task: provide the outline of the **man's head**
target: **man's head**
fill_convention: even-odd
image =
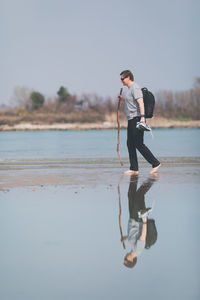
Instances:
[[[127,253],[124,258],[124,265],[129,268],[132,268],[136,265],[137,261],[137,256],[132,254],[134,253],[132,252],[128,253]]]
[[[134,81],[134,77],[131,71],[129,70],[125,70],[120,73],[122,83],[124,84],[122,85],[129,86]]]

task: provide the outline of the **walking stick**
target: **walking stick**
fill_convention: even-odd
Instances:
[[[121,220],[121,207],[120,192],[120,184],[118,184],[118,193],[119,207],[119,227],[120,229],[121,241],[123,237],[122,229]],[[124,241],[121,243],[123,244],[123,248],[126,249],[126,247]]]
[[[120,99],[118,100],[117,113],[117,122],[118,128],[117,143],[117,151],[121,166],[123,166],[123,162],[120,155],[119,147],[119,143],[120,129],[120,124],[119,115],[120,103]],[[122,94],[123,88],[121,88],[120,91],[120,95]]]

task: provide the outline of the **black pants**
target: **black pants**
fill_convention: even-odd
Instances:
[[[134,118],[128,121],[127,136],[127,145],[129,154],[130,166],[130,170],[138,171],[138,162],[136,150],[137,149],[147,161],[151,164],[153,168],[159,165],[160,163],[154,156],[151,152],[145,145],[143,141],[144,139],[144,132],[136,128],[136,123],[140,120],[139,116]]]
[[[135,219],[137,222],[141,220],[139,219],[138,215],[138,211],[142,210],[146,208],[145,203],[145,195],[150,189],[156,180],[152,178],[150,178],[142,183],[142,185],[137,190],[138,181],[138,177],[135,176],[130,178],[129,190],[128,191],[129,206],[129,210],[130,218]]]

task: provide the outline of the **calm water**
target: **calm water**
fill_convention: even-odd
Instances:
[[[22,300],[87,299],[144,299],[177,299],[188,300],[199,299],[200,295],[199,277],[200,273],[199,255],[200,251],[199,233],[200,219],[200,204],[199,199],[200,187],[195,174],[179,175],[173,175],[173,181],[170,174],[160,172],[160,176],[145,195],[145,203],[147,208],[153,206],[153,210],[149,217],[155,220],[156,228],[158,233],[156,242],[148,250],[144,249],[138,258],[136,266],[132,269],[126,268],[123,264],[123,259],[130,247],[127,241],[125,251],[120,241],[119,218],[119,199],[117,183],[112,185],[99,182],[92,186],[85,185],[69,186],[50,186],[30,188],[14,188],[7,192],[1,192],[0,211],[0,238],[1,242],[0,253],[0,300],[7,300],[18,299]],[[121,179],[119,175],[121,203],[121,213],[122,233],[126,236],[129,217],[128,192],[130,186],[129,177]],[[148,176],[140,176],[136,188],[148,181]],[[132,195],[132,201],[138,200]]]
[[[24,132],[0,132],[0,157],[1,161],[7,159],[30,159],[75,158],[117,157],[116,152],[117,134],[116,130],[91,130],[89,131],[46,131]],[[154,138],[152,139],[150,133],[145,133],[145,142],[150,148],[156,156],[163,157],[169,157],[174,156],[187,157],[200,156],[200,129],[157,129],[153,131]],[[120,152],[123,157],[128,157],[126,145],[126,130],[120,130]]]
[[[169,130],[154,130],[154,140],[146,133],[146,144],[159,156],[163,158],[163,165],[157,178],[149,175],[149,166],[140,160],[140,177],[124,176],[116,155],[116,131],[80,131],[12,132],[0,132],[1,154],[0,175],[4,184],[15,181],[17,187],[0,188],[0,300],[56,300],[138,299],[172,300],[170,299],[193,300],[200,299],[200,264],[199,260],[200,246],[199,232],[200,222],[200,188],[199,129],[173,129]],[[123,263],[125,254],[130,251],[130,243],[126,240],[124,249],[121,242],[120,223],[123,236],[127,235],[128,222],[138,210],[145,207],[153,207],[148,219],[154,219],[157,236],[149,249],[144,249],[138,257],[137,265],[132,269],[125,267]],[[33,184],[33,179],[44,179],[46,175],[60,176],[57,183],[49,181],[41,186]],[[121,134],[121,152],[127,164],[126,135],[125,129]],[[59,184],[60,179],[66,179]]]

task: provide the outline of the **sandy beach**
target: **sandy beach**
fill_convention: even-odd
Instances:
[[[79,160],[75,159],[68,159],[63,160],[56,160],[52,161],[44,160],[40,161],[34,160],[27,161],[9,162],[0,163],[0,175],[1,179],[0,186],[0,190],[5,190],[16,187],[42,187],[51,185],[58,186],[66,185],[68,186],[72,186],[85,185],[83,186],[103,184],[107,186],[111,185],[112,186],[117,184],[121,176],[126,176],[122,174],[128,167],[128,160],[124,158],[124,167],[120,166],[118,159],[83,159]],[[200,162],[199,158],[160,158],[162,165],[161,172],[163,176],[167,176],[170,182],[175,177],[185,181],[188,176],[194,175],[197,179],[200,174]],[[139,161],[141,168],[140,175],[145,177],[149,176],[150,168],[148,164],[141,159]],[[183,172],[186,175],[183,177]]]
[[[115,115],[107,118],[106,122],[96,123],[56,123],[50,124],[38,123],[21,123],[13,125],[9,125],[5,124],[0,126],[0,131],[23,131],[46,130],[79,130],[102,129],[113,129],[117,127],[116,120],[115,121]],[[151,119],[147,119],[147,123],[153,128],[200,128],[200,120],[182,121],[175,120],[162,118],[153,118]],[[127,128],[127,120],[121,120],[120,123],[121,128]]]

